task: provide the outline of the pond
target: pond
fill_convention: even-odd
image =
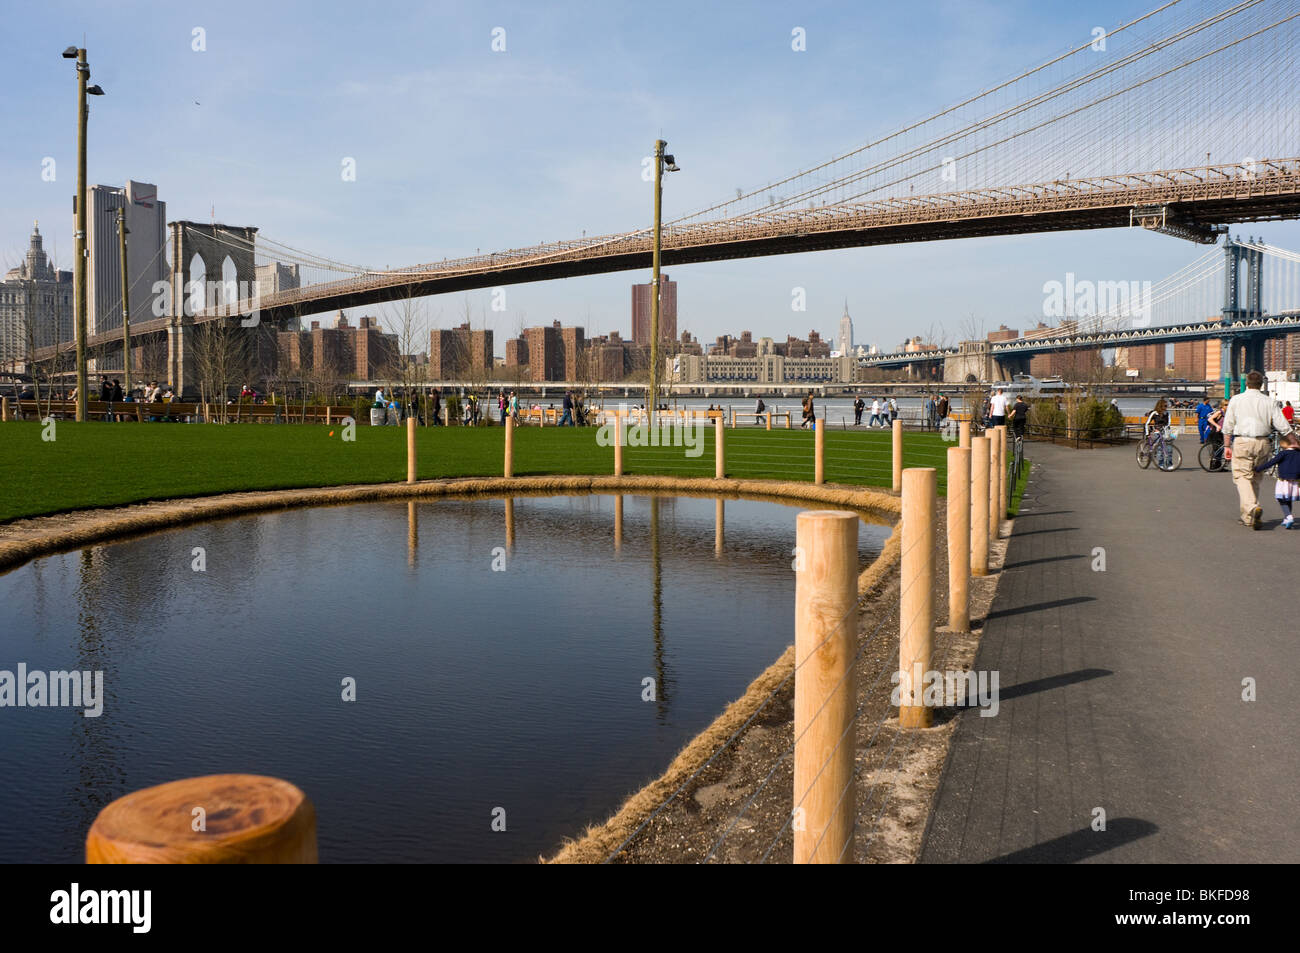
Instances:
[[[0,862],[81,861],[88,826],[102,806],[130,791],[180,778],[231,771],[273,775],[300,785],[317,807],[321,862],[528,862],[609,815],[627,795],[662,772],[674,756],[793,641],[793,550],[797,507],[769,502],[704,498],[593,495],[363,504],[283,511],[205,523],[40,559],[0,577],[0,673],[90,671],[103,678],[97,718],[81,707],[25,706],[0,709]],[[864,522],[860,534],[860,565],[873,560],[891,530]]]

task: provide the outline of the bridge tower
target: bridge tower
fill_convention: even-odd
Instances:
[[[201,260],[205,284],[210,289],[220,286],[224,280],[223,267],[227,257],[234,264],[237,298],[251,296],[256,286],[256,273],[254,245],[258,228],[180,221],[170,222],[172,249],[170,267],[172,283],[172,297],[167,330],[167,372],[171,383],[178,394],[196,386],[193,355],[193,306],[189,296],[190,264],[196,256]]]
[[[1262,317],[1263,252],[1253,244],[1255,239],[1246,244],[1225,235],[1225,283],[1222,323],[1229,328],[1240,322]],[[1258,334],[1225,333],[1221,339],[1221,356],[1220,367],[1228,390],[1240,390],[1242,386],[1240,382],[1246,371],[1253,369],[1263,370],[1266,335]]]

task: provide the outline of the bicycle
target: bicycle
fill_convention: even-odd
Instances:
[[[1137,464],[1142,469],[1147,469],[1154,461],[1159,470],[1167,473],[1181,468],[1182,458],[1181,450],[1172,443],[1176,435],[1171,428],[1161,428],[1143,437],[1137,447]]]
[[[1230,462],[1225,460],[1223,441],[1208,440],[1201,446],[1198,456],[1198,462],[1202,469],[1208,472],[1227,472],[1230,468]]]

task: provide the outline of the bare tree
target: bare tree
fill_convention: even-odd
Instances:
[[[237,319],[217,319],[194,325],[193,353],[201,392],[205,402],[209,394],[219,406],[219,418],[223,423],[228,421],[227,401],[231,387],[246,378],[249,371],[250,357],[249,338],[241,332]]]

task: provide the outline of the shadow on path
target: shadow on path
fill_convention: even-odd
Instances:
[[[1044,863],[1073,863],[1088,859],[1107,851],[1133,842],[1156,833],[1159,829],[1155,823],[1137,818],[1116,818],[1109,821],[1105,831],[1096,831],[1086,828],[1040,844],[985,861],[989,864]]]
[[[1005,688],[1000,688],[998,692],[999,702],[1006,700],[1094,679],[1114,675],[1110,669],[1088,668],[1037,679]]]
[[[1038,603],[991,612],[985,617],[984,622],[997,618],[1002,618],[1055,608],[1097,601],[1093,596],[1078,596]]]

